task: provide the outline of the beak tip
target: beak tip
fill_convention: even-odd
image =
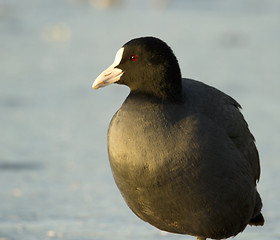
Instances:
[[[104,81],[100,81],[99,83],[99,81],[95,81],[92,85],[92,88],[95,89],[99,89],[100,88],[103,83],[104,85]]]

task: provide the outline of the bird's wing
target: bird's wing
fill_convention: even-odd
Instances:
[[[200,110],[220,126],[223,127],[226,132],[237,148],[243,156],[247,159],[251,166],[254,174],[255,180],[258,181],[260,176],[260,168],[259,157],[257,149],[256,150],[255,140],[248,127],[248,125],[243,116],[240,110],[241,108],[240,104],[231,97],[215,88],[194,80],[188,79],[184,79],[184,83],[187,94],[189,94],[198,101],[199,101],[198,105],[203,106]]]
[[[259,155],[255,143],[255,139],[248,127],[248,125],[243,116],[241,112],[241,107],[239,103],[229,96],[221,92],[222,98],[223,99],[222,104],[222,110],[216,118],[217,122],[223,126],[229,136],[237,148],[244,156],[250,163],[252,167],[254,175],[256,181],[258,181],[260,176],[260,168]]]

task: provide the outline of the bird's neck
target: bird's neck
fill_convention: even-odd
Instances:
[[[181,78],[180,79],[170,82],[172,81],[155,81],[151,80],[147,83],[140,86],[129,86],[131,91],[131,95],[149,99],[152,101],[157,101],[161,102],[163,101],[167,101],[175,103],[179,103],[183,101],[182,83]]]
[[[182,90],[178,91],[175,93],[165,92],[161,92],[158,94],[153,92],[149,92],[135,89],[136,90],[131,90],[130,95],[131,97],[139,99],[145,99],[150,101],[151,102],[156,102],[161,103],[163,102],[178,103],[178,104],[183,102],[183,97]]]

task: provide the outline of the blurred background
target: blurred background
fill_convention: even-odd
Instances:
[[[126,42],[135,37],[152,35],[160,38],[169,44],[178,58],[183,76],[199,80],[218,88],[235,98],[243,107],[243,113],[256,139],[261,159],[262,173],[258,188],[264,203],[263,213],[266,220],[265,227],[249,227],[234,239],[274,240],[280,238],[280,186],[279,134],[280,130],[279,88],[280,84],[280,0],[142,0],[50,0],[46,1],[30,0],[0,0],[0,207],[0,240],[31,240],[35,239],[98,240],[155,239],[170,240],[195,238],[162,232],[138,219],[126,206],[112,178],[107,156],[106,135],[110,120],[128,94],[128,88],[117,85],[94,91],[90,86],[96,77],[113,62],[116,51]]]

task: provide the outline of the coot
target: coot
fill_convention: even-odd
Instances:
[[[127,204],[136,215],[143,220],[162,230],[174,233],[194,235],[199,239],[211,238],[216,239],[227,238],[238,234],[248,225],[264,225],[264,219],[261,212],[262,202],[256,188],[260,175],[260,167],[258,154],[253,137],[240,111],[240,106],[234,99],[215,88],[198,81],[182,78],[177,59],[168,45],[159,39],[152,37],[143,37],[134,39],[128,42],[117,52],[115,60],[111,66],[98,76],[92,87],[96,89],[115,83],[127,85],[130,89],[130,93],[111,121],[108,132],[108,149],[110,164],[115,181],[121,193]]]

